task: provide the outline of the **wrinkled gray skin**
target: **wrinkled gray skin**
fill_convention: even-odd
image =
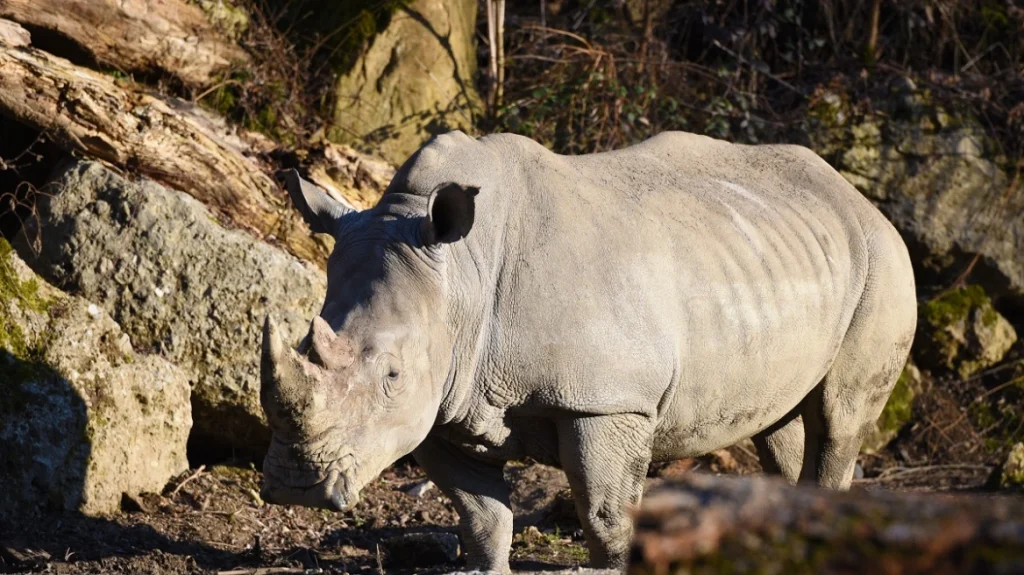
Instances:
[[[404,164],[376,208],[349,214],[323,192],[293,176],[291,194],[314,230],[333,234],[338,242],[329,262],[327,300],[298,353],[283,346],[269,318],[265,332],[262,400],[275,436],[265,463],[267,501],[339,508],[353,504],[361,487],[409,451],[457,506],[469,567],[507,572],[513,522],[502,463],[527,456],[566,470],[595,566],[623,566],[631,527],[624,509],[639,502],[648,462],[697,456],[753,436],[765,469],[839,490],[848,488],[863,434],[877,419],[905,363],[917,322],[914,280],[905,244],[881,214],[825,162],[807,149],[794,146],[743,146],[685,133],[666,133],[619,152],[572,157],[556,155],[527,138],[502,134],[475,140],[457,131],[433,139]]]

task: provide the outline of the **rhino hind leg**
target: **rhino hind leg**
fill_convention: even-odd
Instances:
[[[836,357],[823,380],[803,402],[802,418],[805,430],[804,460],[800,481],[815,481],[819,486],[847,490],[851,483],[856,462],[865,434],[877,421],[906,363],[916,328],[917,306],[910,263],[901,244],[876,242],[870,246],[873,252],[865,289]]]
[[[800,476],[803,459],[805,438],[804,433],[804,424],[799,412],[800,405],[789,414],[770,428],[756,435],[752,439],[758,453],[758,458],[765,473],[781,475],[792,483],[796,483]]]
[[[636,414],[614,414],[583,417],[560,421],[558,429],[559,456],[574,496],[577,512],[583,527],[590,555],[590,566],[602,568],[625,568],[632,531],[632,523],[627,510],[639,505],[651,454],[653,424],[649,418]]]

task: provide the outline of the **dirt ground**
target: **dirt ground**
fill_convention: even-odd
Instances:
[[[55,516],[28,518],[18,524],[0,525],[0,572],[48,573],[74,575],[90,573],[176,575],[186,574],[269,575],[276,573],[334,574],[351,573],[446,573],[462,566],[441,551],[442,542],[454,543],[456,516],[448,500],[435,488],[416,494],[425,484],[425,474],[410,461],[402,460],[366,488],[356,508],[341,513],[264,504],[259,498],[260,473],[253,468],[218,465],[192,469],[172,481],[162,494],[148,494],[122,502],[122,511],[110,517]],[[587,554],[563,473],[541,465],[511,464],[506,472],[515,487],[513,501],[517,516],[512,556],[514,570],[554,570],[586,564]],[[979,466],[948,466],[914,471],[889,469],[884,458],[862,458],[867,477],[854,487],[945,490],[978,489],[992,470]],[[702,458],[652,467],[648,488],[684,472],[752,473],[760,470],[749,448],[737,447]],[[427,534],[411,546],[400,547],[390,538],[410,533]]]

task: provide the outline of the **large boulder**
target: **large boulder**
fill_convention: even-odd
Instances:
[[[99,515],[116,510],[124,492],[160,491],[171,477],[187,468],[186,443],[192,423],[188,379],[184,372],[158,356],[136,353],[127,337],[105,311],[81,298],[66,295],[40,279],[20,260],[6,241],[0,238],[0,486],[0,520],[47,507]]]
[[[908,79],[893,84],[889,98],[873,100],[875,107],[866,111],[852,103],[853,97],[838,87],[819,90],[808,112],[808,133],[812,146],[882,210],[908,242],[920,286],[950,286],[968,270],[972,281],[981,284],[996,301],[1008,297],[1012,304],[1024,303],[1024,234],[1024,186],[1011,187],[1007,162],[979,122],[963,113],[955,113],[932,101]]]
[[[332,140],[362,146],[372,146],[372,152],[399,166],[432,135],[456,129],[471,131],[480,107],[480,100],[474,86],[476,55],[474,42],[477,8],[477,0],[414,0],[395,11],[388,26],[375,37],[349,70],[337,82]]]
[[[322,271],[242,231],[224,229],[201,202],[148,180],[129,181],[97,163],[81,162],[65,168],[48,187],[53,196],[39,206],[39,219],[26,227],[26,235],[42,247],[37,255],[28,247],[22,250],[38,272],[61,287],[94,301],[115,318],[137,346],[156,352],[186,370],[191,381],[195,432],[204,445],[263,451],[270,438],[259,402],[259,367],[260,329],[265,314],[273,309],[286,340],[295,344],[307,332],[308,323],[324,300],[326,280]]]

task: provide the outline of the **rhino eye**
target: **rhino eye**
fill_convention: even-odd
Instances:
[[[397,357],[389,353],[382,353],[377,360],[378,373],[381,375],[383,389],[386,396],[390,398],[401,392],[404,387],[399,367],[399,361]]]

